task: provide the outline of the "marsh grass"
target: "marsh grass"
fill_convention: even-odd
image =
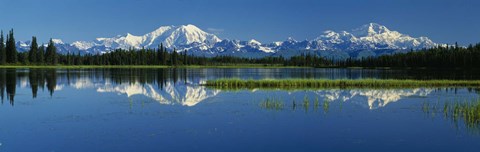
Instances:
[[[303,106],[306,112],[308,112],[308,111],[310,104],[309,98],[305,95],[304,98],[303,102]]]
[[[456,102],[449,106],[447,105],[446,111],[443,113],[450,113],[449,116],[456,122],[459,120],[463,120],[463,121],[468,128],[474,128],[479,129],[480,117],[480,99],[472,99],[471,101],[461,102]]]
[[[271,110],[281,110],[283,109],[285,105],[284,102],[277,98],[266,98],[264,101],[260,102],[260,106],[263,108]]]
[[[326,89],[335,88],[383,88],[406,88],[429,87],[480,87],[480,80],[408,80],[386,79],[360,79],[356,80],[344,79],[337,80],[319,79],[267,79],[259,80],[227,79],[218,79],[216,80],[209,80],[203,85],[220,89],[239,89],[270,88],[283,88],[287,89],[304,88],[328,88]]]
[[[329,110],[330,106],[330,103],[326,98],[323,103],[323,109],[326,114]]]
[[[449,119],[458,124],[458,122],[463,122],[467,128],[475,130],[476,132],[480,131],[480,98],[476,98],[478,99],[463,100],[463,101],[456,99],[453,100],[453,102],[445,102],[441,111],[442,112],[445,119]],[[426,102],[422,104],[422,111],[426,113],[432,113],[441,112],[437,108],[438,104],[432,105],[431,105]]]
[[[321,105],[319,97],[317,96],[312,102],[307,95],[305,95],[302,101],[298,102],[294,98],[291,103],[291,105],[286,103],[279,98],[273,97],[268,97],[263,100],[259,103],[259,106],[264,109],[277,111],[284,110],[287,108],[291,108],[292,111],[296,111],[297,106],[298,106],[306,112],[308,112],[312,107],[315,112],[320,108],[320,105],[322,107],[324,112],[326,113],[328,112],[330,107],[330,103],[328,99],[324,99],[324,101]]]
[[[318,96],[317,96],[314,101],[314,110],[317,111],[318,111],[319,105],[320,105]]]

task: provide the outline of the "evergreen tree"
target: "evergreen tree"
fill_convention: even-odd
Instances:
[[[13,28],[9,33],[8,38],[7,36],[6,51],[6,57],[7,55],[6,62],[8,63],[15,64],[17,61],[17,52],[15,44],[14,34],[13,33]]]
[[[163,53],[162,48],[163,44],[161,44],[157,50],[157,55],[156,53],[157,57],[157,62],[159,62],[155,64],[159,65],[157,64],[162,64],[163,62]]]
[[[67,65],[71,65],[72,63],[72,58],[70,54],[70,52],[68,52],[66,58],[66,63]]]
[[[41,65],[45,64],[45,48],[43,44],[42,43],[42,47],[41,45],[38,50],[36,60],[37,58],[37,64]]]
[[[186,49],[184,50],[183,59],[184,65],[188,65],[187,58],[187,50]]]
[[[46,64],[52,65],[56,65],[58,61],[56,49],[56,47],[55,47],[52,39],[50,39],[50,41],[47,47],[45,59]]]
[[[173,53],[172,51],[171,65],[176,66],[177,66],[177,62],[178,58],[177,60],[178,56],[177,58],[178,54],[178,53],[174,47]]]
[[[29,53],[28,56],[28,60],[29,60],[31,64],[36,64],[38,62],[37,59],[38,46],[36,37],[32,37],[32,40]]]
[[[162,56],[163,61],[163,65],[167,65],[168,62],[166,61],[169,59],[167,50],[165,50],[167,49],[163,47],[163,44],[162,47],[161,47],[163,51],[162,50],[163,54],[163,58]]]
[[[28,57],[28,52],[19,52],[21,53],[17,53],[18,58],[18,62],[23,64],[27,65],[31,62],[27,61],[29,60]]]
[[[0,32],[1,33],[0,36],[0,64],[4,65],[5,63],[6,65],[6,50],[5,46],[4,41],[3,31]]]

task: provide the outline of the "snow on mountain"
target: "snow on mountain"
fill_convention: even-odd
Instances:
[[[367,45],[371,48],[378,49],[418,49],[427,47],[433,47],[437,45],[429,39],[425,37],[414,38],[407,35],[402,34],[396,31],[391,31],[386,27],[375,23],[371,23],[362,26],[362,27],[352,30],[352,34],[359,38],[361,43],[364,45]]]
[[[60,39],[52,39],[52,42],[55,44],[66,44]]]
[[[438,44],[426,37],[421,37],[415,38],[389,29],[382,25],[374,23],[370,23],[347,32],[343,31],[337,32],[328,30],[313,40],[308,40],[298,41],[290,37],[288,40],[269,43],[262,43],[254,39],[248,41],[221,39],[215,35],[206,32],[192,24],[176,26],[162,26],[152,32],[137,36],[129,33],[108,38],[97,38],[92,41],[76,41],[70,44],[64,42],[59,39],[53,39],[56,46],[60,48],[59,52],[64,53],[69,52],[92,53],[94,54],[108,52],[118,48],[126,49],[133,48],[157,48],[161,43],[171,51],[175,48],[178,51],[188,50],[190,54],[209,57],[210,56],[225,55],[243,57],[254,57],[277,56],[281,55],[285,57],[307,53],[311,53],[323,56],[336,58],[374,56],[378,55],[402,52],[412,49],[416,50],[424,48],[430,48],[443,44]],[[29,42],[18,42],[17,45],[21,51],[25,51],[29,49]]]
[[[112,50],[118,48],[126,49],[133,48],[157,48],[161,44],[168,48],[189,48],[185,46],[195,44],[193,43],[203,44],[209,48],[214,44],[221,41],[218,37],[212,34],[205,32],[194,25],[188,24],[190,25],[172,26],[164,26],[160,27],[152,32],[146,34],[141,36],[136,36],[129,33],[125,35],[120,35],[110,38],[98,38],[93,42],[77,41],[73,43],[76,46],[81,50],[87,50],[98,46],[102,47],[109,48],[108,50]]]
[[[80,50],[84,51],[91,48],[95,46],[95,43],[91,42],[81,41],[76,41],[71,44],[71,45],[79,49]]]

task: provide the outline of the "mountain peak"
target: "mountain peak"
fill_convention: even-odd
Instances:
[[[56,44],[66,44],[60,39],[52,39],[53,43]]]
[[[248,41],[249,44],[254,45],[260,45],[262,44],[258,41],[254,39],[250,39],[252,40]]]
[[[179,30],[185,32],[196,33],[194,32],[203,33],[207,33],[196,26],[191,24],[186,24],[188,25],[182,25],[177,28],[177,30]]]
[[[358,28],[352,30],[352,34],[358,37],[362,37],[371,36],[379,34],[391,32],[387,27],[376,23],[368,23],[370,24],[366,24]]]
[[[276,55],[281,55],[285,57],[295,55],[306,50],[311,50],[315,51],[322,50],[336,51],[341,56],[352,55],[357,56],[359,51],[388,50],[402,51],[403,50],[429,48],[438,45],[426,37],[415,38],[398,32],[389,30],[387,27],[376,23],[369,23],[350,31],[326,31],[317,38],[311,41],[298,41],[290,37],[284,41],[263,44],[254,39],[248,41],[232,40],[222,40],[215,35],[204,31],[198,27],[192,24],[180,25],[161,26],[149,33],[142,35],[136,36],[129,33],[108,38],[98,38],[93,41],[76,41],[70,44],[65,44],[60,40],[55,40],[59,48],[69,52],[82,51],[89,53],[108,52],[120,48],[124,49],[135,48],[155,48],[162,44],[170,50],[176,49],[181,50],[186,50],[195,55],[205,56],[228,55],[244,57],[258,57]],[[19,49],[28,50],[29,43],[18,43]],[[321,54],[324,52],[315,52]]]
[[[286,41],[291,42],[297,42],[297,40],[292,37],[288,37]]]
[[[189,28],[193,28],[200,29],[195,25],[191,24],[187,24],[185,25],[181,25],[182,27]]]
[[[148,34],[155,35],[160,35],[164,33],[166,31],[171,29],[175,27],[176,26],[170,25],[172,26],[161,26],[152,32]]]

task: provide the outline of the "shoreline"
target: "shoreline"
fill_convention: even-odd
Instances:
[[[281,68],[290,69],[308,69],[312,68],[325,69],[365,69],[388,70],[476,70],[479,68],[438,68],[416,67],[400,67],[402,68],[396,67],[346,67],[332,66],[318,67],[296,66],[270,65],[258,64],[240,64],[238,65],[185,65],[179,66],[157,65],[0,65],[0,68],[19,68],[17,69],[26,68],[31,69],[35,68],[54,69],[84,69],[88,68],[92,69],[97,68],[142,68],[146,69],[173,68],[233,68],[257,68],[259,69],[266,68],[264,69],[273,68],[283,69]]]

